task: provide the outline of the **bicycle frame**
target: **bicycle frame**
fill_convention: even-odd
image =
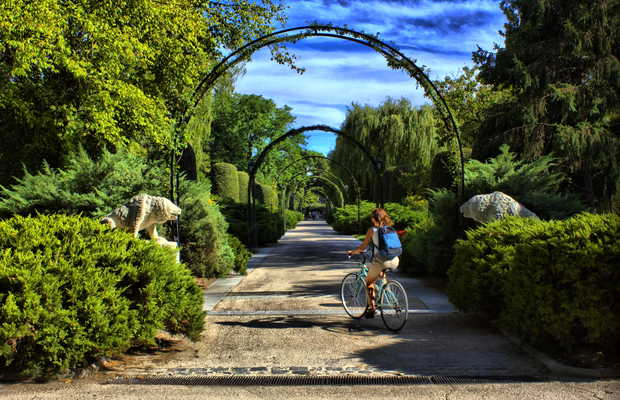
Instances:
[[[397,304],[397,300],[393,294],[389,289],[385,290],[385,285],[387,282],[387,277],[385,276],[381,279],[377,279],[374,284],[378,295],[375,300],[376,305],[378,309],[385,307],[393,307],[394,304]],[[361,290],[366,290],[367,286],[366,282],[366,278],[368,274],[368,268],[365,261],[366,261],[364,256],[364,260],[359,264],[361,265],[360,270],[358,274],[358,284],[356,288],[355,294],[358,295]],[[381,303],[380,300],[385,291],[388,303],[386,304]]]

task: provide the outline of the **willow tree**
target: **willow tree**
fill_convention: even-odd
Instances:
[[[605,204],[610,198],[620,173],[620,0],[506,0],[500,3],[508,21],[505,27],[505,46],[492,52],[480,50],[474,54],[474,59],[481,67],[481,79],[497,88],[510,88],[514,94],[513,98],[496,106],[496,112],[483,123],[474,150],[474,157],[486,158],[496,153],[501,143],[507,143],[525,159],[534,159],[550,152],[561,159],[563,169],[572,177],[571,190],[583,193],[592,204]]]
[[[397,186],[399,189],[392,190],[392,195],[388,194],[387,200],[397,200],[407,194],[418,192],[427,185],[430,175],[430,167],[434,156],[440,149],[437,139],[437,123],[432,107],[428,106],[416,108],[406,99],[394,100],[388,98],[380,107],[362,106],[354,103],[348,110],[346,118],[341,129],[344,133],[355,138],[381,159],[384,167],[388,172],[386,179],[393,180],[391,187]],[[359,176],[359,181],[365,198],[375,198],[375,191],[378,190],[377,178],[371,164],[361,151],[348,143],[345,139],[338,137],[336,147],[331,156],[334,160],[346,166]],[[342,177],[346,179],[346,175],[339,171]]]

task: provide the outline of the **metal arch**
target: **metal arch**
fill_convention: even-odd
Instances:
[[[295,27],[281,30],[259,37],[234,51],[223,59],[204,77],[196,88],[192,96],[195,100],[194,107],[200,100],[204,94],[228,69],[250,56],[256,51],[264,47],[283,42],[293,42],[308,37],[331,37],[354,42],[370,48],[382,54],[393,68],[407,70],[410,76],[420,83],[433,102],[441,104],[443,108],[439,107],[446,126],[450,125],[458,144],[461,170],[458,196],[462,200],[464,185],[464,159],[459,127],[446,101],[434,83],[418,65],[393,46],[371,35],[348,28],[317,24],[312,24],[307,26]],[[189,120],[189,116],[184,116],[182,124]],[[305,32],[288,35],[290,32]]]
[[[306,170],[299,173],[294,176],[298,176],[301,174],[309,172],[316,173],[316,172],[329,174],[330,178],[335,178],[340,186],[341,190],[341,194],[343,195],[343,199],[346,203],[346,198],[344,194],[346,191],[346,186],[342,178],[341,178],[328,169],[323,168],[316,166],[309,166]],[[316,175],[308,175],[308,178],[311,178]],[[280,184],[276,178],[276,184]]]
[[[256,159],[250,166],[248,188],[248,214],[249,242],[252,246],[256,245],[258,241],[256,228],[255,213],[256,202],[255,201],[254,190],[256,173],[261,166],[269,152],[280,143],[293,136],[301,134],[307,131],[321,131],[334,133],[350,141],[362,151],[371,162],[380,184],[380,200],[379,204],[383,207],[383,195],[384,197],[383,183],[381,178],[382,174],[383,163],[371,154],[367,148],[354,138],[335,128],[324,125],[313,125],[292,129],[274,140],[267,145],[256,158]]]
[[[311,159],[324,159],[329,161],[339,167],[343,169],[349,176],[352,180],[355,186],[356,194],[357,218],[358,227],[361,229],[360,211],[361,195],[361,191],[360,186],[355,176],[347,166],[341,163],[327,157],[318,155],[306,155],[288,164],[282,168],[278,171],[278,175],[287,169],[291,166],[301,161]]]
[[[284,182],[282,183],[285,188],[285,195],[289,185],[296,179],[301,176],[305,176],[311,179],[316,178],[329,182],[337,190],[341,197],[344,203],[344,196],[342,191],[338,185],[332,181],[320,175],[307,176],[305,171],[296,174],[290,177]],[[298,182],[299,185],[304,182]],[[297,191],[297,187],[293,193]],[[326,172],[324,169],[322,172]],[[282,196],[283,198],[286,196]]]
[[[287,193],[288,188],[292,180],[308,172],[313,172],[328,173],[332,177],[338,180],[342,190],[338,189],[344,201],[345,198],[343,192],[347,188],[343,180],[332,172],[327,169],[321,168],[317,166],[310,166],[310,168],[300,172],[288,178],[286,185],[283,185],[283,189],[281,195],[281,204],[280,211],[281,217],[283,221],[284,226],[284,230],[286,230],[285,212],[286,204],[285,204]],[[358,206],[358,216],[359,214],[359,190],[358,188],[356,198]],[[303,157],[293,162],[288,164],[288,166],[292,165],[298,162],[303,160]],[[276,185],[282,184],[276,178]],[[308,176],[309,179],[316,176]],[[322,156],[315,156],[318,158],[322,158]]]

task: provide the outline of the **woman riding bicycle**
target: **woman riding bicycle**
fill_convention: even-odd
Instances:
[[[376,310],[376,304],[375,300],[376,294],[374,283],[379,278],[383,279],[384,274],[383,269],[390,269],[395,270],[399,264],[399,258],[395,257],[389,260],[383,260],[375,249],[379,249],[379,237],[378,230],[383,226],[393,226],[392,221],[387,212],[381,208],[376,208],[372,211],[371,218],[371,222],[373,226],[369,228],[363,241],[357,249],[346,252],[350,255],[353,254],[359,254],[365,251],[372,243],[372,258],[370,263],[366,280],[369,295],[368,298],[369,306],[365,316],[368,318],[373,318]]]

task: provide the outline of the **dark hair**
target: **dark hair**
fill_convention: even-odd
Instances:
[[[388,214],[385,209],[380,208],[376,208],[372,211],[371,218],[371,222],[376,226],[392,226],[393,224],[392,220]]]

